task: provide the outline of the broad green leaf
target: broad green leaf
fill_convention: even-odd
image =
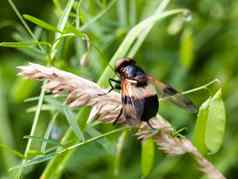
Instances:
[[[183,66],[187,69],[190,69],[193,63],[194,59],[193,41],[193,35],[191,29],[185,29],[182,35],[180,43],[180,61]]]
[[[149,138],[142,142],[141,162],[141,167],[142,175],[143,177],[147,177],[150,173],[152,169],[154,162],[154,157],[155,149],[153,140],[150,138]]]
[[[205,143],[210,153],[212,153],[212,154],[217,152],[221,146],[223,142],[224,135],[225,129],[225,123],[226,119],[225,108],[222,98],[222,93],[221,89],[217,91],[217,92],[213,97],[210,102],[209,107],[208,117],[207,122],[205,134]]]
[[[58,29],[54,26],[42,20],[37,18],[30,15],[23,15],[24,18],[29,21],[39,26],[40,27],[50,31],[57,32],[63,33],[62,32],[62,31]]]
[[[209,104],[211,99],[209,98],[200,106],[199,110],[195,127],[193,137],[193,142],[194,144],[198,149],[201,153],[206,154],[207,152],[207,147],[205,145],[205,131],[207,122],[208,114]]]
[[[225,122],[226,118],[225,113],[225,109],[221,94],[222,96],[221,89],[217,91],[217,93],[212,97],[211,97],[202,104],[199,110],[197,122],[195,128],[193,139],[193,141],[195,145],[203,154],[207,154],[209,152],[212,154],[217,152],[221,146],[223,141],[225,128]]]

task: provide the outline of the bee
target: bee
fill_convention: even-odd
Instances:
[[[132,59],[128,58],[120,58],[116,64],[115,73],[119,75],[119,80],[109,79],[109,83],[111,88],[108,92],[112,91],[114,89],[121,89],[121,95],[122,107],[120,112],[114,123],[123,115],[127,121],[143,121],[147,123],[153,129],[149,121],[156,116],[159,108],[159,97],[166,97],[170,101],[177,105],[186,109],[192,112],[196,112],[196,108],[192,101],[184,96],[171,86],[153,78],[153,77],[145,73],[145,71],[140,67],[136,65],[136,61]]]

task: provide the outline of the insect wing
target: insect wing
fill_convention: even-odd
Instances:
[[[154,77],[148,76],[149,81],[154,84],[157,90],[160,95],[160,98],[168,100],[173,103],[179,106],[180,107],[184,108],[193,113],[196,113],[197,111],[197,109],[195,105],[193,104],[191,100],[186,97],[182,94],[177,91],[176,89],[171,86],[153,78]]]

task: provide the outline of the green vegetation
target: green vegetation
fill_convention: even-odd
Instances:
[[[108,124],[89,126],[87,121],[90,108],[72,109],[65,105],[63,97],[53,97],[41,88],[41,84],[37,82],[23,79],[17,76],[16,67],[31,62],[42,64],[46,66],[53,66],[97,82],[102,87],[108,87],[108,79],[115,75],[112,69],[117,59],[124,56],[135,57],[139,65],[155,77],[172,85],[190,97],[199,108],[197,116],[172,105],[165,100],[160,101],[160,114],[172,124],[179,131],[184,128],[181,133],[192,141],[202,154],[207,158],[228,178],[237,178],[237,154],[238,150],[237,119],[238,99],[237,86],[238,80],[237,76],[238,16],[238,2],[221,0],[216,1],[208,0],[194,1],[144,0],[54,0],[50,1],[16,0],[10,0],[1,3],[4,10],[0,11],[0,119],[0,178],[38,178],[43,175],[45,179],[74,178],[170,178],[174,179],[181,178],[203,177],[196,167],[190,156],[172,157],[164,154],[156,149],[151,139],[141,142],[134,137],[134,131],[127,128]]]

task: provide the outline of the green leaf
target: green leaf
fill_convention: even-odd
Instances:
[[[143,141],[142,145],[141,162],[141,167],[142,175],[143,177],[147,177],[150,173],[152,169],[154,162],[154,157],[155,149],[153,140],[150,138],[149,138],[144,141]]]
[[[217,152],[221,146],[223,141],[225,129],[225,122],[226,120],[224,102],[223,104],[221,89],[217,91],[217,93],[212,97],[211,97],[202,104],[199,110],[197,121],[193,137],[193,142],[197,148],[198,148],[201,153],[206,154],[209,152],[213,154]]]
[[[37,25],[42,28],[49,30],[49,31],[58,32],[62,33],[62,31],[58,29],[54,26],[42,20],[37,18],[30,15],[23,15],[24,18],[29,21]]]
[[[221,146],[223,142],[224,135],[225,129],[225,123],[226,119],[225,108],[222,98],[222,93],[221,89],[217,91],[217,92],[213,97],[210,102],[208,116],[206,128],[205,137],[205,143],[209,151],[209,152],[213,154],[217,152]]]
[[[207,148],[205,144],[205,132],[207,121],[208,115],[208,111],[209,105],[211,98],[209,98],[200,106],[197,118],[197,120],[194,131],[193,138],[193,142],[194,144],[198,149],[201,153],[206,154],[207,152]]]
[[[16,48],[26,48],[33,47],[35,45],[44,45],[50,47],[51,47],[51,44],[47,42],[42,42],[44,41],[39,42],[35,41],[36,42],[0,42],[0,47]]]
[[[193,41],[193,37],[191,29],[185,29],[182,35],[180,43],[180,61],[183,66],[187,69],[190,69],[192,65],[194,60],[194,56]]]

